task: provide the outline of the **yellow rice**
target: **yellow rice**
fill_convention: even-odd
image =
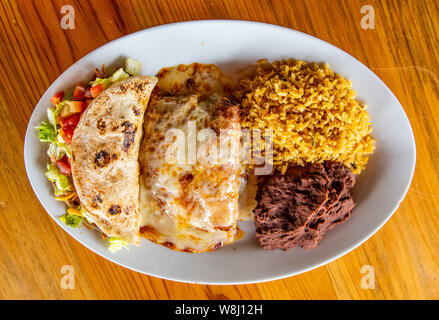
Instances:
[[[273,158],[275,167],[284,172],[290,163],[301,165],[329,160],[342,162],[357,174],[364,169],[368,161],[368,156],[373,152],[375,142],[371,135],[371,128],[368,114],[366,110],[367,106],[360,103],[354,98],[356,94],[351,88],[351,82],[332,71],[327,65],[323,66],[290,59],[269,63],[265,60],[258,61],[258,65],[251,76],[240,81],[236,95],[240,99],[244,112],[242,127],[250,129],[259,129],[263,132],[267,129],[273,129]]]

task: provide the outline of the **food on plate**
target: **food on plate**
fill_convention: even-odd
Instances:
[[[52,107],[47,110],[48,121],[43,122],[37,127],[40,141],[48,144],[47,154],[48,160],[46,176],[53,186],[55,199],[66,203],[68,207],[67,212],[59,218],[70,227],[76,228],[84,224],[88,227],[98,229],[91,214],[85,210],[77,193],[77,187],[72,178],[72,139],[83,115],[96,97],[100,100],[86,118],[90,118],[97,110],[99,105],[104,106],[102,100],[107,96],[109,103],[114,102],[118,99],[117,94],[110,97],[106,93],[102,98],[98,98],[110,85],[126,80],[130,83],[131,79],[127,80],[132,75],[136,75],[136,71],[141,69],[141,63],[131,59],[127,59],[124,68],[120,68],[108,76],[104,66],[101,71],[95,68],[96,78],[88,84],[77,84],[73,89],[62,91],[54,95],[51,100]],[[109,249],[114,250],[126,245],[127,241],[115,236],[108,236],[103,232],[103,237],[108,238],[110,245]],[[97,141],[96,131],[88,130],[91,135],[80,133],[78,137],[82,136],[83,143]],[[108,109],[105,115],[108,119],[116,120],[124,114],[117,114]],[[129,95],[122,100],[126,105],[135,104],[134,95]],[[80,172],[82,164],[86,167],[87,163],[77,164],[80,158],[76,158],[76,164],[79,168],[74,170]],[[106,155],[102,153],[98,159],[98,163],[103,163]],[[89,125],[94,125],[89,121],[81,126],[84,128]],[[93,178],[85,184],[96,183]],[[122,106],[111,107],[116,111]],[[139,133],[132,135],[138,140]],[[136,110],[140,117],[142,109]],[[79,189],[85,188],[82,181]],[[109,87],[109,93],[115,90]],[[127,94],[120,92],[118,96]],[[88,194],[81,198],[89,198]],[[111,139],[111,134],[105,136]],[[143,88],[149,90],[148,85]],[[75,144],[78,148],[79,140]],[[117,138],[119,133],[112,138]],[[86,156],[79,153],[80,157]],[[102,120],[100,124],[102,129]]]
[[[107,236],[119,238],[126,242],[138,244],[140,240],[139,234],[140,220],[138,197],[139,191],[139,173],[138,154],[142,133],[143,117],[149,100],[150,94],[157,81],[156,77],[146,76],[134,76],[118,82],[110,86],[94,99],[83,114],[74,132],[71,142],[71,166],[73,181],[83,210],[87,213],[87,217],[95,223]]]
[[[259,182],[259,187],[257,195],[257,205],[254,218],[256,230],[256,236],[259,243],[264,249],[282,249],[287,250],[297,246],[308,249],[315,248],[327,232],[337,224],[342,222],[349,218],[356,204],[349,193],[355,183],[355,177],[351,170],[341,163],[332,161],[326,161],[322,164],[317,163],[300,166],[289,166],[284,174],[278,171],[269,176],[262,177]]]
[[[141,172],[140,206],[143,218],[141,232],[149,240],[176,250],[190,252],[199,252],[215,250],[235,240],[239,232],[236,224],[239,213],[238,200],[241,169],[239,161],[239,150],[240,128],[239,107],[231,102],[227,97],[227,80],[216,66],[211,65],[194,64],[162,69],[157,76],[159,80],[145,115],[144,134],[139,157]],[[231,145],[227,155],[221,156],[210,152],[220,148],[219,144],[222,137]],[[169,159],[167,153],[173,146],[182,147],[182,159]],[[172,129],[177,135],[170,135]]]
[[[327,232],[350,217],[356,205],[351,195],[357,175],[364,170],[375,145],[366,105],[357,101],[350,82],[326,66],[291,59],[271,62],[262,59],[236,84],[215,65],[196,63],[161,68],[156,77],[139,75],[143,64],[133,59],[127,59],[124,67],[108,76],[104,67],[88,85],[79,84],[73,89],[56,94],[52,99],[53,108],[48,109],[48,121],[38,126],[40,141],[49,143],[49,160],[46,175],[53,185],[56,199],[68,203],[67,213],[59,219],[71,227],[77,227],[84,223],[101,231],[110,241],[110,250],[115,251],[130,243],[139,244],[141,236],[172,249],[192,253],[213,251],[240,238],[243,233],[238,226],[238,221],[254,221],[258,243],[265,249],[316,248]],[[262,175],[257,169],[267,164],[269,150],[273,151],[273,170]],[[244,161],[244,155],[249,149],[251,158]],[[262,141],[271,132],[272,136]]]
[[[355,204],[349,192],[355,181],[354,174],[358,174],[365,169],[369,156],[375,148],[375,142],[371,135],[371,128],[366,106],[357,101],[350,82],[334,72],[327,66],[292,59],[277,61],[270,63],[264,59],[259,61],[251,74],[240,80],[234,95],[241,103],[243,117],[241,123],[242,127],[252,130],[272,131],[274,173],[259,178],[257,190],[257,205],[254,211],[254,220],[258,242],[265,249],[288,249],[298,246],[308,249],[316,247],[326,233],[337,224],[346,220],[351,214]],[[252,170],[256,164],[250,163],[247,170]],[[263,154],[265,150],[264,143],[260,148]]]
[[[369,156],[374,150],[374,140],[370,134],[371,130],[369,118],[366,107],[355,99],[355,93],[351,88],[351,83],[331,70],[327,65],[323,66],[313,63],[307,63],[302,61],[290,59],[269,63],[265,60],[260,60],[252,74],[241,80],[235,94],[241,102],[244,116],[242,122],[243,128],[264,130],[269,129],[273,130],[274,166],[284,173],[289,164],[304,165],[308,163],[322,162],[326,160],[332,160],[342,162],[357,175],[365,168]]]
[[[253,211],[255,208],[257,203],[256,200],[256,195],[258,187],[257,186],[257,177],[254,173],[250,172],[245,172],[247,173],[241,176],[240,188],[239,201],[239,221],[249,221],[253,220]]]
[[[205,100],[209,97],[216,94],[217,95],[229,97],[232,93],[232,81],[229,77],[225,76],[219,68],[212,64],[208,64],[193,63],[189,65],[181,64],[177,66],[163,68],[158,72],[157,77],[159,80],[159,84],[156,89],[156,93],[159,95],[172,96],[186,96],[191,94],[195,94],[200,97],[201,100]]]

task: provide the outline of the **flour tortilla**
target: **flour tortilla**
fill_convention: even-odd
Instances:
[[[108,236],[117,237],[129,243],[140,244],[139,229],[140,225],[139,204],[139,173],[138,154],[143,131],[142,127],[144,115],[151,92],[157,82],[156,77],[146,76],[135,76],[119,82],[111,86],[94,99],[83,115],[74,133],[71,145],[72,156],[71,165],[74,184],[83,209],[98,227]]]

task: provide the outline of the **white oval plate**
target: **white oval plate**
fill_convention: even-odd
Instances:
[[[215,284],[240,284],[267,281],[299,274],[328,263],[353,250],[380,229],[398,207],[409,187],[415,168],[416,150],[412,129],[402,107],[394,95],[374,73],[350,55],[334,46],[316,38],[287,28],[255,22],[213,20],[215,21],[197,21],[165,25],[141,31],[113,41],[97,49],[81,59],[62,74],[47,90],[37,105],[29,122],[25,140],[24,155],[28,177],[35,193],[46,210],[63,229],[86,247],[107,259],[136,271],[161,278],[194,283]],[[287,252],[262,250],[257,244],[253,227],[251,222],[240,224],[246,233],[245,238],[212,253],[192,254],[173,251],[143,239],[141,245],[112,254],[98,232],[89,231],[85,227],[74,229],[67,227],[57,219],[65,212],[64,204],[56,201],[53,196],[52,187],[44,176],[46,164],[46,145],[39,142],[35,128],[40,122],[46,120],[46,111],[50,104],[50,98],[57,92],[73,87],[77,82],[90,80],[94,68],[103,64],[110,65],[128,56],[144,62],[143,74],[155,75],[162,67],[195,62],[217,64],[227,73],[264,58],[271,60],[291,57],[308,61],[327,63],[334,71],[351,80],[359,100],[368,104],[377,147],[365,171],[358,178],[353,194],[358,206],[349,220],[330,231],[316,250],[305,250],[296,248]]]

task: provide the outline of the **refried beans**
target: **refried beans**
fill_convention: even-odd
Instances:
[[[256,236],[259,243],[264,249],[280,249],[287,250],[297,246],[307,249],[316,248],[327,232],[337,224],[342,222],[349,218],[355,206],[354,201],[351,196],[350,191],[355,183],[355,177],[351,170],[342,163],[333,161],[326,161],[322,163],[316,163],[303,166],[289,166],[285,173],[276,172],[271,176],[260,177],[258,184],[258,190],[256,198],[257,205],[254,211],[254,221],[256,229]]]

